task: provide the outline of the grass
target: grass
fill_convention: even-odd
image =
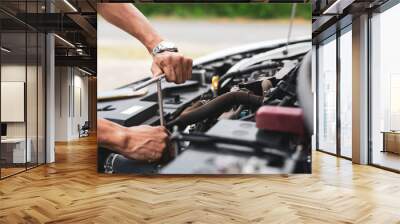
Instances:
[[[152,3],[140,4],[134,4],[145,16],[168,16],[184,18],[216,18],[220,17],[231,18],[240,18],[263,19],[278,19],[289,18],[291,14],[292,4],[290,3],[276,3],[272,4],[262,3],[232,3],[228,4],[224,3],[171,3],[166,4],[160,3]],[[299,3],[297,6],[296,18],[307,19],[311,19],[311,4],[303,4]]]

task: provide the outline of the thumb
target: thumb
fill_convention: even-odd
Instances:
[[[151,71],[153,75],[153,77],[155,77],[161,75],[163,72],[159,66],[155,63],[153,62],[152,64]]]

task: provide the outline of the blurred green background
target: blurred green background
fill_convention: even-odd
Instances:
[[[175,4],[167,3],[147,3],[134,3],[149,20],[156,30],[166,39],[175,42],[183,54],[194,59],[214,52],[261,41],[273,41],[287,37],[289,29],[289,20],[291,13],[292,3],[246,3],[242,4],[236,3],[179,3]],[[152,58],[140,42],[127,33],[105,21],[100,15],[97,22],[98,87],[98,91],[110,90],[150,76],[150,70],[152,62]],[[293,24],[292,37],[310,36],[312,28],[311,19],[311,5],[298,3],[297,8],[296,18]],[[114,75],[109,74],[118,74],[118,78]]]
[[[152,3],[140,4],[134,4],[145,16],[166,16],[186,18],[207,18],[205,17],[213,18],[217,17],[238,18],[267,19],[281,19],[290,17],[291,13],[292,3],[276,3],[272,4],[264,3],[228,3],[230,4],[222,3],[189,3],[181,4],[183,3],[174,4]],[[303,3],[297,4],[296,18],[311,19],[311,4]]]

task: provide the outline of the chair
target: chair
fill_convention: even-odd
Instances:
[[[90,136],[89,135],[90,125],[89,121],[85,121],[85,122],[82,126],[78,125],[79,138],[84,137]]]

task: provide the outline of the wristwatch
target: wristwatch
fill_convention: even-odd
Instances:
[[[152,51],[152,55],[155,56],[155,55],[166,51],[171,52],[178,52],[178,49],[174,43],[166,41],[161,41]]]

